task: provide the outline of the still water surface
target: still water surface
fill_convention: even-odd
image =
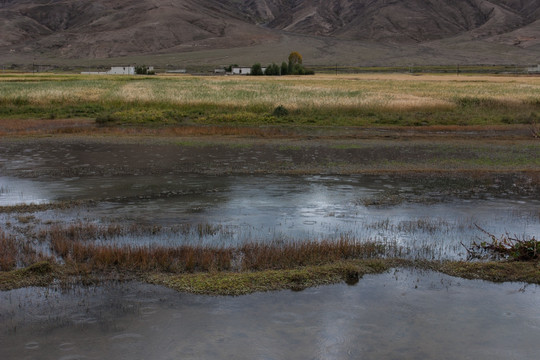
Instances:
[[[23,289],[0,293],[0,345],[3,360],[20,359],[262,359],[520,359],[537,359],[540,351],[540,299],[538,286],[518,283],[495,284],[481,281],[464,280],[435,273],[412,270],[393,270],[384,274],[366,276],[353,286],[342,285],[326,286],[298,292],[285,291],[236,297],[210,297],[178,293],[161,287],[133,283],[91,288],[76,288],[66,291],[36,288]]]
[[[538,286],[513,283],[501,284],[459,279],[435,273],[412,270],[395,270],[384,274],[366,276],[355,286],[338,285],[321,287],[298,292],[285,291],[236,297],[211,297],[177,293],[165,288],[136,283],[118,284],[89,288],[75,287],[70,290],[31,288],[0,292],[0,359],[348,359],[537,359],[540,352],[540,299]],[[462,242],[467,244],[481,236],[474,223],[498,235],[507,232],[521,236],[540,235],[540,199],[511,192],[493,194],[479,190],[467,197],[454,197],[420,182],[405,182],[390,176],[211,176],[166,172],[159,176],[146,175],[96,176],[91,171],[137,163],[137,169],[152,166],[168,169],[175,158],[157,152],[148,159],[139,159],[122,152],[90,151],[74,148],[40,152],[27,149],[16,155],[0,155],[0,206],[93,200],[91,205],[62,210],[54,209],[27,214],[0,213],[0,225],[4,231],[16,233],[23,238],[26,228],[77,222],[174,225],[191,224],[209,224],[223,229],[213,234],[177,234],[164,232],[152,237],[128,236],[114,239],[117,243],[178,245],[188,243],[230,246],[247,241],[303,240],[349,237],[398,244],[412,249],[410,256],[429,258],[465,258]],[[427,201],[415,199],[386,206],[366,206],[365,200],[389,191],[421,194]],[[64,177],[70,167],[93,168],[82,177]]]
[[[498,236],[507,233],[519,236],[533,236],[540,233],[540,199],[525,196],[478,193],[468,198],[452,198],[433,190],[427,191],[422,183],[404,182],[388,176],[234,176],[167,175],[163,176],[134,176],[28,179],[0,176],[0,205],[12,205],[28,203],[46,203],[77,200],[96,200],[89,208],[61,211],[45,211],[35,215],[43,222],[69,223],[76,221],[100,223],[117,222],[166,226],[206,224],[219,227],[220,231],[210,234],[191,233],[181,236],[165,232],[158,236],[144,237],[130,236],[116,239],[116,243],[156,243],[173,246],[187,243],[201,245],[234,246],[248,241],[303,240],[331,239],[347,236],[361,241],[371,240],[398,245],[409,249],[411,257],[439,258],[462,258],[467,255],[461,243],[469,244],[484,235],[476,228],[475,223]],[[388,190],[398,192],[402,191],[429,196],[429,201],[406,201],[389,206],[366,206],[365,200],[378,196]],[[15,223],[18,215],[0,214],[0,221]]]

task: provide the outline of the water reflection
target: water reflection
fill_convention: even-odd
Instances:
[[[378,359],[415,358],[536,359],[539,348],[537,339],[540,334],[540,299],[537,286],[516,283],[497,284],[459,279],[434,273],[405,270],[395,270],[385,274],[364,277],[356,286],[339,285],[315,288],[300,292],[278,292],[236,297],[210,297],[180,294],[159,287],[137,284],[122,284],[88,289],[76,288],[64,293],[58,290],[24,289],[0,293],[1,337],[2,359],[74,358],[93,357],[101,358],[264,359]]]
[[[90,199],[96,201],[91,207],[73,210],[61,210],[37,214],[43,223],[80,221],[104,223],[111,222],[161,225],[166,227],[187,224],[209,224],[223,230],[214,233],[202,235],[196,232],[182,236],[164,233],[160,236],[146,237],[129,236],[117,239],[118,243],[156,243],[167,245],[191,244],[233,246],[249,241],[302,240],[334,239],[346,236],[361,240],[373,240],[414,249],[412,257],[443,258],[458,258],[466,255],[461,243],[469,243],[481,235],[475,226],[477,224],[497,235],[508,233],[520,236],[533,236],[540,233],[539,199],[515,196],[497,197],[487,196],[483,199],[456,199],[435,203],[406,202],[390,206],[366,206],[359,200],[379,194],[387,189],[412,189],[415,184],[401,182],[388,176],[230,176],[169,175],[165,176],[131,176],[71,178],[36,180],[0,177],[0,205],[34,202],[53,202]],[[2,215],[0,221],[13,222],[8,216]]]

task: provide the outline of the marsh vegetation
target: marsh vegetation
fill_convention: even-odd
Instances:
[[[460,242],[471,248],[478,233],[476,222],[493,233],[515,232],[524,239],[536,239],[540,221],[538,210],[540,145],[534,134],[540,114],[540,80],[536,77],[379,74],[272,78],[162,76],[106,77],[71,75],[11,75],[0,76],[0,157],[1,285],[3,289],[34,284],[46,284],[56,278],[62,281],[97,281],[108,278],[134,278],[192,292],[234,294],[283,288],[300,288],[339,281],[354,282],[365,273],[380,272],[394,266],[413,266],[433,269],[461,276],[540,282],[534,260],[522,266],[514,263],[464,262],[468,254]]]

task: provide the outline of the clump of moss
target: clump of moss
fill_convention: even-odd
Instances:
[[[496,282],[503,282],[507,281],[540,284],[540,263],[536,261],[521,262],[515,261],[465,262],[467,261],[454,261],[443,263],[439,265],[434,265],[433,270],[440,271],[449,275],[469,279],[479,279]]]
[[[4,291],[19,288],[34,286],[47,286],[51,284],[55,277],[54,265],[47,261],[43,261],[31,265],[25,268],[4,272],[0,272],[0,290]]]
[[[144,280],[154,284],[166,286],[179,291],[201,294],[222,295],[241,295],[255,292],[281,290],[286,289],[298,291],[315,286],[344,282],[350,285],[356,284],[363,275],[373,273],[380,273],[390,269],[390,262],[379,260],[364,260],[362,261],[346,261],[316,266],[308,266],[288,269],[238,272],[218,272],[187,274],[155,273],[145,276]]]

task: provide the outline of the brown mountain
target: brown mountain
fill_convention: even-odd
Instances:
[[[357,54],[370,52],[363,57],[373,63],[388,64],[404,58],[419,61],[429,59],[433,62],[456,61],[501,63],[514,59],[529,62],[540,61],[540,0],[90,0],[0,0],[0,61],[36,56],[58,58],[101,58],[163,54],[207,53],[207,61],[239,60],[236,53],[245,55],[251,47],[261,61],[271,61],[272,54],[285,53],[292,47],[309,53],[312,63],[354,62],[363,58]],[[198,62],[192,54],[186,57]]]

